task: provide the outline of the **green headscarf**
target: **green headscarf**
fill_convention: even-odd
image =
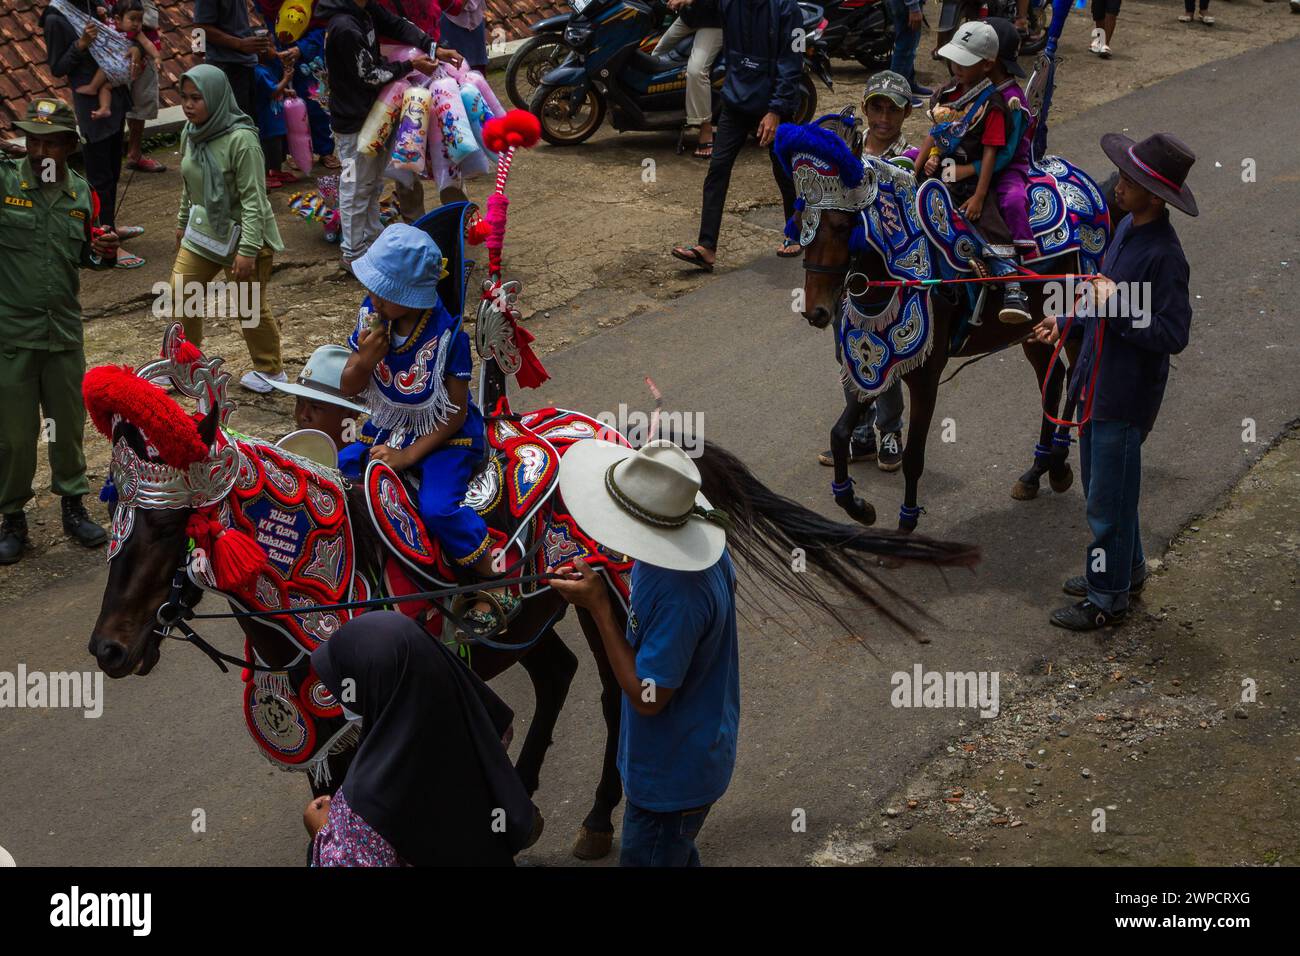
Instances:
[[[190,154],[201,167],[203,178],[203,194],[201,202],[207,213],[209,222],[215,235],[224,237],[229,234],[231,213],[229,197],[226,190],[224,170],[220,168],[207,147],[208,143],[234,129],[245,128],[257,131],[256,123],[238,107],[226,74],[215,66],[204,64],[193,67],[182,75],[182,82],[188,78],[196,87],[207,105],[208,115],[206,122],[199,126],[187,122],[182,133]]]

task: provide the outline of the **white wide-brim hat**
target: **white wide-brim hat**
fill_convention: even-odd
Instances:
[[[367,408],[342,393],[340,386],[343,372],[352,353],[350,349],[339,345],[330,344],[317,348],[310,357],[300,373],[297,382],[279,382],[257,372],[266,383],[276,390],[315,401],[338,406],[359,413],[368,413]]]
[[[725,517],[700,493],[701,479],[696,465],[680,447],[666,440],[655,440],[636,450],[598,439],[589,439],[572,445],[561,460],[559,487],[566,507],[583,531],[605,547],[639,561],[672,570],[697,571],[709,568],[719,560],[726,546]]]

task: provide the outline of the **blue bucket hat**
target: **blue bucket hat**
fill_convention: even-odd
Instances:
[[[386,228],[363,256],[352,262],[353,274],[370,293],[407,308],[428,309],[439,302],[437,287],[440,280],[446,274],[446,261],[437,245],[427,233],[410,225],[395,223]]]

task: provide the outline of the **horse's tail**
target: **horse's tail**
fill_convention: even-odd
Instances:
[[[735,455],[707,440],[697,463],[702,477],[702,491],[714,507],[726,511],[732,520],[727,542],[752,574],[798,602],[824,612],[851,633],[854,629],[839,606],[832,603],[808,573],[799,573],[801,561],[841,591],[870,605],[908,633],[914,632],[913,620],[929,615],[878,577],[879,557],[942,566],[972,566],[979,561],[978,547],[889,531],[876,531],[831,520],[766,487]],[[911,612],[912,622],[900,615],[903,608]]]

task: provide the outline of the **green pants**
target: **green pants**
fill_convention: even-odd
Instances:
[[[52,475],[51,490],[59,496],[80,496],[88,493],[83,442],[86,415],[80,390],[85,369],[84,350],[50,351],[0,345],[0,514],[18,513],[34,495],[32,484],[36,474],[38,445],[46,443]]]

